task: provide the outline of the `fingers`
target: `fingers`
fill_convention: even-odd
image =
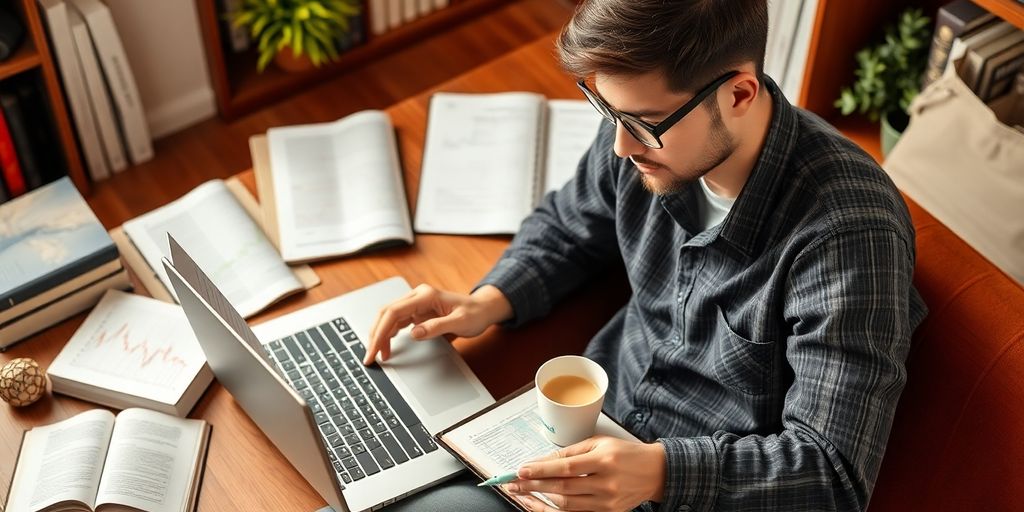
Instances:
[[[530,462],[520,467],[517,474],[523,480],[550,478],[559,478],[576,477],[586,474],[598,473],[601,467],[598,457],[588,452],[583,454],[560,458]]]
[[[413,315],[425,315],[426,311],[431,305],[432,299],[419,287],[405,296],[382,309],[378,314],[370,333],[370,340],[364,360],[364,364],[372,364],[377,353],[380,352],[382,360],[390,358],[390,340],[399,330],[412,322]]]
[[[598,439],[597,437],[591,437],[569,446],[561,448],[539,458],[527,462],[535,462],[558,459],[583,454],[591,451]]]
[[[577,476],[566,478],[553,478],[538,480],[519,480],[505,485],[509,493],[527,493],[534,491],[545,493],[551,493],[563,495],[588,495],[592,494],[591,488],[594,484],[590,482],[585,482],[585,479]]]
[[[546,512],[577,511],[582,512],[602,509],[602,503],[596,498],[592,496],[565,496],[554,494],[546,496],[557,508],[551,507],[536,497],[529,495],[518,495],[517,497],[528,507],[531,512]]]

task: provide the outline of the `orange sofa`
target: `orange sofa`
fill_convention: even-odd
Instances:
[[[908,381],[899,404],[883,464],[869,508],[870,512],[934,510],[981,511],[1024,510],[1024,289],[910,199],[906,199],[917,231],[917,263],[914,282],[931,312],[915,333],[908,361]],[[567,353],[581,353],[589,339],[622,304],[629,291],[624,282],[613,277],[587,289],[545,319],[502,334],[498,343],[491,332],[480,338],[456,340],[456,346],[495,397],[501,397],[533,379],[533,371],[548,358]]]

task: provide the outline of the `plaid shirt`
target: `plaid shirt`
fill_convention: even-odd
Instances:
[[[610,381],[604,409],[641,439],[663,443],[668,461],[663,503],[643,503],[645,510],[860,510],[866,508],[880,465],[895,409],[906,378],[904,365],[912,332],[927,312],[911,281],[914,268],[914,230],[901,195],[872,158],[816,116],[790,105],[769,79],[774,111],[765,145],[746,184],[725,221],[705,231],[700,225],[698,184],[693,183],[671,196],[659,197],[645,191],[630,161],[613,155],[614,127],[604,125],[574,177],[562,190],[549,194],[524,223],[505,254],[481,283],[498,286],[514,306],[514,326],[543,315],[585,281],[623,261],[632,290],[630,300],[593,339],[585,354],[606,368]]]

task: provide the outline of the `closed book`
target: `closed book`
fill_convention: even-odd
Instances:
[[[127,160],[118,124],[115,117],[106,82],[101,71],[94,47],[84,20],[76,9],[70,8],[68,11],[73,40],[85,82],[90,104],[96,121],[107,162],[113,172],[119,172],[127,168]]]
[[[7,201],[9,197],[6,191],[6,188],[2,178],[2,172],[0,172],[0,205]]]
[[[4,228],[0,233],[0,260],[5,263],[0,271],[0,313],[61,284],[116,259],[119,254],[114,243],[69,179],[65,177],[8,202],[0,206],[0,223]]]
[[[985,64],[982,70],[977,95],[983,101],[988,101],[1004,94],[1010,87],[1011,81],[1024,62],[1024,40],[991,57]]]
[[[1017,45],[1024,44],[1024,31],[1016,30],[977,48],[969,48],[959,71],[960,77],[969,88],[977,94],[982,83],[983,73],[988,61],[997,55]]]
[[[371,30],[374,35],[380,35],[384,33],[388,30],[387,0],[370,0],[368,4],[370,22]]]
[[[96,304],[107,290],[113,289],[126,290],[130,289],[132,285],[127,270],[123,269],[52,303],[0,326],[0,351],[6,350],[9,346],[87,309]]]
[[[394,29],[403,24],[403,0],[387,0],[388,29]]]
[[[2,168],[4,182],[6,183],[8,193],[10,197],[15,198],[25,193],[27,188],[6,118],[6,112],[4,115],[0,115],[0,168]]]
[[[204,354],[180,306],[117,290],[111,290],[106,293],[53,361],[47,371],[53,383],[53,391],[119,409],[142,407],[182,417],[186,416],[214,378]]]
[[[52,141],[56,139],[55,129],[52,122],[54,118],[52,110],[48,101],[41,92],[43,86],[36,76],[29,80],[23,81],[17,85],[17,95],[23,107],[23,112],[34,113],[26,118],[29,135],[29,143],[41,170],[44,184],[54,181],[68,174],[66,161],[62,151],[52,151]]]
[[[113,101],[123,134],[128,156],[133,164],[140,164],[153,158],[152,139],[139,94],[138,88],[118,31],[109,8],[98,0],[72,0],[72,3],[85,20]]]
[[[956,0],[941,7],[936,16],[936,24],[929,52],[928,62],[922,83],[925,87],[943,75],[943,71],[949,58],[949,53],[955,38],[960,37],[995,19],[995,15],[967,0]]]
[[[64,281],[49,289],[0,312],[0,326],[40,309],[104,278],[117,272],[123,268],[120,258],[113,260],[71,279]]]
[[[95,182],[110,177],[110,170],[106,162],[89,99],[83,74],[80,66],[71,32],[68,7],[63,0],[37,0],[42,10],[60,73],[76,131],[90,176]]]
[[[27,190],[33,190],[43,185],[43,171],[40,166],[33,147],[26,117],[19,98],[17,94],[3,93],[0,97],[0,104],[19,161]]]
[[[1004,21],[999,20],[986,24],[970,33],[954,39],[953,45],[950,51],[949,61],[943,74],[958,72],[963,63],[963,58],[969,48],[978,48],[985,45],[994,40],[1002,37],[1014,31],[1019,30],[1014,26]]]

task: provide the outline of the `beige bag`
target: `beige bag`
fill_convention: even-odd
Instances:
[[[933,83],[915,99],[911,106],[911,123],[883,165],[899,188],[988,259],[1019,282],[1024,283],[1024,134],[999,122],[989,108],[977,98],[956,75],[952,74]]]

